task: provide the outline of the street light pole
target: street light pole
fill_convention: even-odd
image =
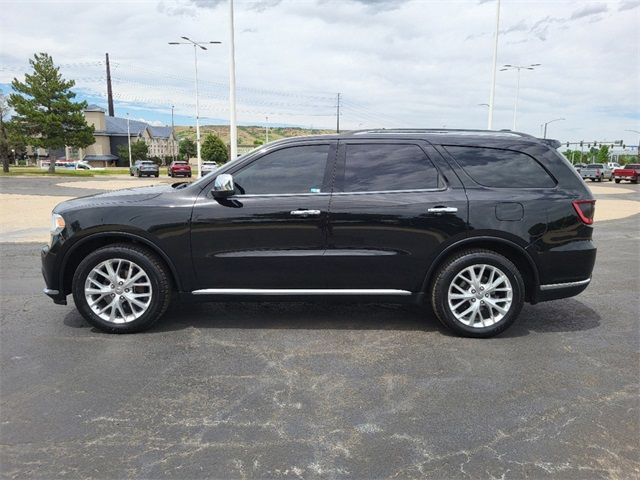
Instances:
[[[500,8],[500,0],[497,0],[496,19],[496,26],[494,40],[494,46],[492,66],[492,79],[491,84],[490,97],[488,107],[489,107],[488,118],[488,125],[487,129],[490,130],[493,128],[493,118],[494,104],[495,92],[497,63],[498,47],[499,28]]]
[[[229,18],[230,26],[229,30],[230,34],[230,48],[229,71],[229,84],[230,116],[230,152],[231,156],[230,160],[234,160],[237,156],[237,130],[236,107],[236,96],[235,73],[235,54],[234,31],[234,23],[233,0],[229,0]]]
[[[564,118],[558,118],[554,119],[544,123],[544,131],[543,138],[547,139],[547,125],[553,122],[567,120]]]
[[[172,142],[171,140],[172,148],[172,159],[175,163],[176,158],[175,139],[174,115],[174,107],[172,104],[171,109],[171,116],[172,136]]]
[[[266,139],[265,142],[266,143],[270,142],[269,141],[268,132],[269,134],[269,118],[270,117],[266,116],[265,137]]]
[[[505,64],[499,71],[503,71],[515,69],[517,71],[516,90],[515,100],[514,105],[513,126],[512,130],[515,131],[517,126],[517,111],[519,94],[520,82],[520,72],[522,69],[529,70],[533,70],[542,64],[532,64],[523,66],[521,65],[517,65]]]
[[[170,45],[179,45],[184,44],[189,45],[193,45],[194,51],[195,78],[196,112],[196,142],[197,154],[198,174],[198,178],[202,178],[202,170],[201,147],[200,135],[199,112],[199,97],[198,74],[197,53],[197,49],[208,50],[203,44],[220,44],[220,41],[210,41],[200,42],[194,41],[184,35],[181,38],[186,42],[169,42]]]
[[[130,126],[130,122],[129,113],[127,111],[127,131],[128,145],[129,165],[131,168],[132,164],[132,152],[131,147]]]

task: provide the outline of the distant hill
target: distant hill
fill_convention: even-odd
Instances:
[[[335,133],[335,130],[319,129],[313,129],[293,127],[269,127],[269,141],[290,137]],[[261,126],[238,126],[238,145],[258,145],[265,142],[265,127]],[[202,138],[208,133],[213,133],[219,137],[227,144],[229,143],[229,126],[205,125],[200,127]],[[175,126],[176,135],[178,139],[189,138],[195,140],[196,134],[196,130],[195,126]]]

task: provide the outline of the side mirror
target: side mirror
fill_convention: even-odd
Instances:
[[[228,174],[221,174],[216,177],[214,184],[212,192],[214,198],[225,198],[231,196],[235,193],[235,187],[232,175]]]

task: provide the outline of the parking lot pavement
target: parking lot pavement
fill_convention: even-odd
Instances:
[[[72,306],[56,306],[41,293],[38,243],[1,244],[0,293],[0,473],[7,478],[81,477],[86,478],[524,478],[639,478],[640,402],[638,376],[640,287],[639,216],[597,224],[595,238],[600,250],[591,286],[578,297],[525,307],[518,322],[502,336],[484,341],[450,336],[426,310],[416,307],[375,305],[275,304],[271,303],[174,305],[158,326],[148,333],[120,336],[104,334],[88,326]]]

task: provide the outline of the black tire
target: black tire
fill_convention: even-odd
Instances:
[[[133,172],[130,171],[130,176],[134,176]]]
[[[154,175],[156,179],[157,178],[159,177],[159,173],[157,173]]]
[[[168,308],[172,294],[170,273],[165,265],[155,254],[144,248],[130,244],[114,244],[99,249],[88,255],[79,265],[74,274],[72,284],[72,291],[75,304],[78,310],[89,323],[100,330],[110,333],[131,333],[143,331],[155,324]],[[84,287],[87,277],[93,268],[100,263],[111,258],[120,258],[134,262],[144,270],[150,281],[153,294],[147,310],[138,318],[127,323],[112,323],[99,317],[90,307],[85,297]]]
[[[620,179],[615,179],[615,183],[619,184],[621,181]]]
[[[142,177],[142,173],[139,171],[137,175],[138,178],[141,178]]]
[[[187,176],[189,177],[187,178],[191,178],[192,176],[192,175],[190,172]]]
[[[435,314],[441,323],[457,334],[462,336],[480,338],[488,338],[499,334],[505,330],[516,320],[523,306],[525,294],[525,289],[522,276],[515,265],[505,257],[493,251],[480,249],[461,251],[448,259],[438,270],[432,283],[431,292],[431,304]],[[512,290],[512,303],[507,313],[495,324],[485,327],[474,327],[466,325],[457,319],[449,306],[448,297],[448,291],[452,282],[459,273],[466,268],[478,264],[484,264],[496,267],[502,271],[509,280]]]
[[[170,171],[168,173],[169,178],[170,177],[172,177],[172,175]]]

